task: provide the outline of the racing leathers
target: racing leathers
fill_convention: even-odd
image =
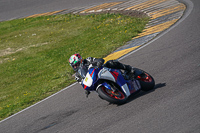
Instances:
[[[105,65],[104,62],[105,60],[101,58],[87,57],[89,58],[87,58],[82,61],[82,65],[88,68],[89,65],[96,66],[98,68],[100,67],[104,64],[104,66],[105,67],[115,69],[121,69],[127,71],[128,73],[132,73],[134,72],[134,68],[129,65],[127,65],[123,64],[116,60],[110,60],[105,63]],[[75,78],[78,82],[80,85],[83,79],[79,74],[80,73],[76,72],[75,77]]]

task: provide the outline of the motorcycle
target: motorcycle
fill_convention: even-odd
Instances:
[[[87,67],[83,66],[79,66],[78,72],[83,79],[81,83],[82,87],[86,90],[91,91],[95,91],[98,93],[99,97],[111,103],[118,104],[122,104],[126,102],[128,97],[133,94],[141,90],[146,91],[148,91],[154,88],[155,84],[155,82],[152,76],[146,72],[140,69],[136,68],[135,69],[134,74],[131,75],[126,73],[126,71],[104,67],[99,68],[91,66]]]

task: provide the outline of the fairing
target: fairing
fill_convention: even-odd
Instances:
[[[87,75],[86,73],[84,77],[84,75],[85,72],[82,72],[84,78],[82,82],[82,85],[85,90],[94,91],[100,87],[101,86],[103,86],[107,88],[108,89],[112,90],[112,88],[106,81],[112,81],[113,82],[117,83],[121,88],[124,93],[128,96],[134,92],[135,92],[140,89],[140,86],[136,84],[139,84],[139,82],[135,80],[134,81],[132,80],[128,81],[124,79],[120,70],[107,68],[105,67],[101,69],[102,68],[96,68],[90,67],[88,71],[87,69]],[[104,81],[106,82],[97,82],[101,80],[106,80]]]
[[[97,74],[98,76],[99,69],[96,69],[91,67],[90,69],[89,67],[89,71],[88,69],[87,73],[82,82],[82,85],[85,90],[90,90],[90,91],[94,90],[95,87],[94,87],[98,77]]]
[[[105,68],[101,69],[98,75],[98,78],[101,79],[109,80],[117,83],[118,85],[123,86],[126,82],[126,81],[119,70],[115,69],[112,69],[104,67]]]

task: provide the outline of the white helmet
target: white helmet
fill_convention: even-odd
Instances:
[[[81,62],[82,64],[82,60],[83,60],[80,54],[77,53],[77,54],[72,55],[69,59],[70,66],[72,67],[74,71],[78,71],[77,70],[79,66]]]

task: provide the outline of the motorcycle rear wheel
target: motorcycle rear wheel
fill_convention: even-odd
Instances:
[[[112,90],[108,89],[104,86],[100,86],[97,91],[97,92],[101,98],[111,103],[118,104],[122,104],[126,102],[127,98],[126,96],[122,91],[118,90],[117,89],[114,93]]]
[[[141,90],[146,91],[152,90],[154,88],[155,84],[154,78],[149,74],[146,72],[140,69],[136,69],[136,71],[141,71],[142,73],[142,75],[137,76],[136,79],[140,82],[141,88]]]

